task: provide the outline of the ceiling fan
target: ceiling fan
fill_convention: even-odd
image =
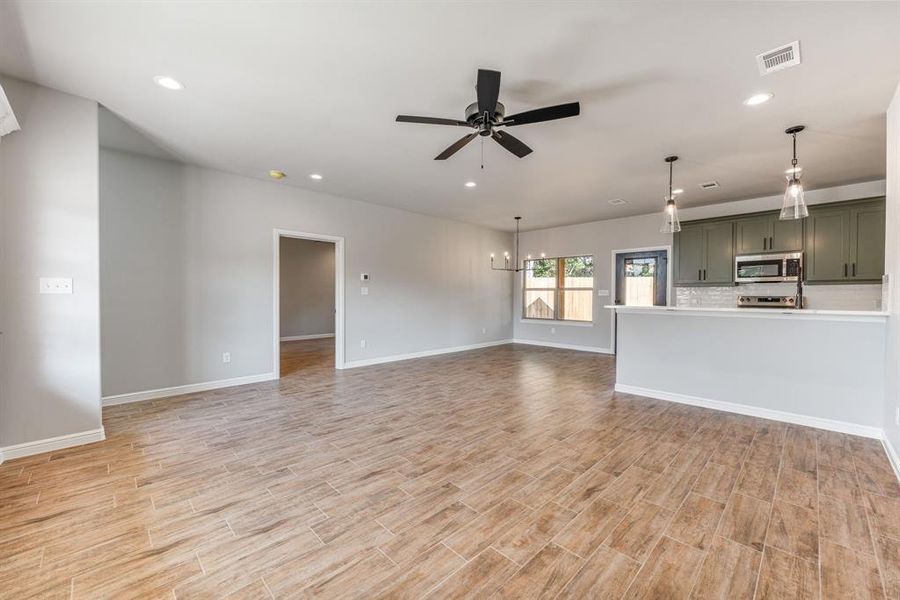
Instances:
[[[479,69],[476,86],[477,102],[470,104],[465,111],[466,119],[462,120],[404,115],[396,116],[396,122],[403,122],[468,127],[476,130],[461,138],[438,155],[434,160],[445,160],[457,152],[477,136],[489,136],[510,152],[521,158],[531,153],[532,149],[515,137],[496,128],[529,124],[565,118],[580,115],[580,104],[576,102],[541,108],[505,116],[505,106],[498,101],[501,75],[498,71]]]

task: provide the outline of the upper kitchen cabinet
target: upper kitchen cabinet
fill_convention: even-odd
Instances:
[[[727,285],[733,283],[733,266],[734,230],[732,221],[716,221],[703,223],[683,224],[681,232],[675,235],[675,284],[680,285]]]
[[[767,213],[763,214],[735,220],[735,250],[738,255],[777,251],[785,252],[802,250],[803,244],[803,222],[798,220],[784,221],[779,220],[778,213]]]
[[[806,281],[811,282],[856,282],[879,281],[884,272],[885,213],[883,197],[861,202],[846,203],[838,205],[822,205],[810,207],[806,227],[805,261]]]

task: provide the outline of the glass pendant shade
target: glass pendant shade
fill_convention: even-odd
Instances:
[[[796,220],[808,217],[808,210],[805,200],[804,190],[801,180],[802,167],[798,166],[797,153],[797,134],[804,130],[805,126],[794,126],[785,130],[785,133],[792,136],[793,157],[791,163],[792,167],[786,171],[786,177],[787,183],[784,195],[782,208],[779,216],[779,220]]]
[[[808,210],[805,200],[804,191],[799,173],[792,173],[786,177],[787,183],[786,189],[784,194],[783,205],[779,216],[780,220],[795,220],[805,218],[809,215]]]
[[[664,212],[664,217],[662,225],[660,228],[660,233],[675,233],[680,231],[681,227],[674,198],[670,197],[667,200]]]

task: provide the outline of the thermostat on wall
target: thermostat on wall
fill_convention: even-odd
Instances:
[[[369,281],[369,274],[365,273],[362,273],[360,276],[360,280],[364,282]]]

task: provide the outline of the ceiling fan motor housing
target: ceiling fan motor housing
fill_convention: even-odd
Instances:
[[[465,119],[471,126],[479,128],[480,135],[490,135],[490,127],[483,124],[484,116],[478,111],[478,102],[469,105],[465,111]],[[506,110],[502,103],[497,102],[493,119],[491,125],[495,125],[501,123]]]

